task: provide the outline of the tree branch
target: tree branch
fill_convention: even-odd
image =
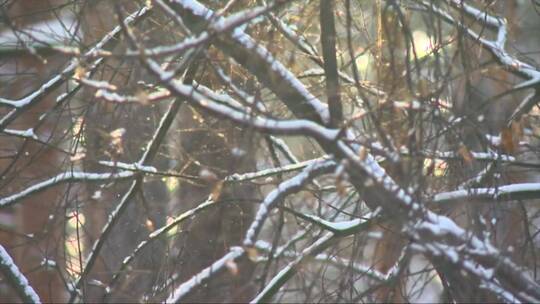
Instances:
[[[328,101],[330,116],[330,127],[338,127],[343,119],[343,111],[341,102],[338,69],[336,55],[336,34],[334,18],[334,0],[320,0],[320,16],[321,38],[322,50],[324,62],[324,67],[326,82],[326,90]]]

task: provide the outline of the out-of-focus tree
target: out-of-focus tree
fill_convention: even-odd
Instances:
[[[1,1],[0,65],[0,301],[93,302],[304,302],[539,302],[537,262],[540,187],[538,170],[540,71],[537,64],[540,39],[531,34],[540,28],[538,3],[534,1],[384,0],[362,1],[264,0],[38,1]]]

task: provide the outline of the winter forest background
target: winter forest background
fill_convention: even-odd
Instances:
[[[0,302],[540,302],[540,207],[540,2],[536,0],[273,0],[114,0],[0,0]]]

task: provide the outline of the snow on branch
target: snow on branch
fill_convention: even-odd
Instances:
[[[178,287],[172,291],[168,298],[163,303],[180,303],[182,299],[196,288],[203,284],[210,279],[215,275],[221,272],[227,268],[227,263],[235,260],[239,258],[245,254],[245,250],[241,247],[232,247],[231,250],[220,259],[215,262],[210,266],[204,269],[200,272],[187,281],[183,283]]]
[[[28,281],[26,277],[21,273],[19,269],[13,261],[9,254],[1,244],[0,247],[0,272],[5,278],[8,283],[13,287],[20,298],[23,302],[28,303],[41,303],[41,301],[34,289],[30,286]]]
[[[337,235],[350,234],[354,231],[358,230],[366,221],[366,219],[371,219],[381,212],[377,211],[373,214],[370,214],[362,218],[359,218],[347,221],[334,222],[328,221],[324,219],[314,215],[298,212],[293,209],[287,207],[283,207],[286,211],[290,212],[299,217],[307,221],[333,233]]]
[[[405,229],[415,242],[413,246],[428,256],[451,267],[457,266],[468,274],[478,278],[481,282],[480,287],[498,297],[511,302],[519,301],[530,302],[532,298],[536,303],[540,298],[540,286],[514,263],[493,246],[487,239],[483,240],[464,230],[448,217],[439,215],[428,211],[424,220],[420,220]]]
[[[299,163],[299,161],[297,158],[286,143],[285,143],[283,139],[270,135],[269,138],[273,145],[278,148],[279,151],[292,163]]]
[[[5,129],[1,132],[11,136],[12,136],[39,141],[39,140],[38,136],[34,133],[34,128],[30,128],[25,130]]]
[[[258,210],[253,221],[247,231],[243,242],[244,246],[253,246],[256,239],[263,226],[264,223],[270,212],[280,201],[293,192],[297,192],[302,189],[304,185],[311,181],[316,176],[326,173],[335,168],[336,165],[334,161],[329,160],[312,163],[297,175],[281,183],[265,197]]]
[[[0,130],[5,129],[7,125],[17,118],[23,111],[25,109],[38,103],[48,94],[67,81],[75,72],[79,66],[79,61],[74,59],[63,71],[53,77],[42,85],[38,89],[24,97],[16,100],[12,100],[0,97],[0,105],[8,106],[14,108],[14,109],[0,119]],[[96,50],[100,49],[109,44],[115,42],[121,30],[120,26],[117,26],[100,40],[96,45],[83,55],[83,57],[91,54]],[[150,9],[145,7],[126,18],[125,22],[129,24],[147,15]],[[94,61],[94,63],[90,66],[96,66],[96,62],[103,62],[101,58]],[[76,86],[70,91],[77,90],[81,86]]]
[[[45,21],[36,22],[26,27],[8,29],[0,32],[0,53],[17,51],[22,47],[24,47],[35,55],[35,49],[55,47],[59,47],[62,45],[73,43],[74,39],[80,37],[82,33],[78,30],[77,21],[72,14],[61,14]]]
[[[138,176],[140,175],[136,173],[137,177],[123,196],[118,204],[109,217],[109,219],[103,228],[100,236],[93,245],[82,271],[71,292],[69,302],[72,303],[75,299],[77,294],[77,290],[86,279],[96,261],[100,251],[113,228],[130,203],[140,187],[144,180]],[[138,163],[139,166],[145,166],[153,160],[159,149],[167,132],[171,126],[173,121],[177,114],[180,107],[183,102],[182,98],[175,98],[163,116],[151,139],[148,143],[146,148]]]
[[[497,152],[491,150],[487,152],[481,152],[469,151],[471,157],[476,160],[483,161],[498,161],[511,163],[516,162],[516,158],[510,155],[497,153]],[[445,160],[448,159],[462,159],[462,156],[458,153],[451,151],[443,151],[445,152],[437,151],[426,151],[421,153],[422,155],[429,158],[433,158]]]
[[[403,232],[413,238],[432,260],[462,265],[467,272],[480,280],[484,287],[494,294],[511,289],[514,283],[524,286],[528,294],[522,295],[511,291],[505,300],[514,299],[539,298],[538,292],[533,290],[538,286],[525,273],[521,272],[509,259],[501,258],[501,253],[486,240],[470,235],[448,218],[433,213],[392,179],[369,153],[361,159],[357,149],[340,139],[338,130],[329,129],[316,122],[328,122],[328,112],[326,107],[308,92],[300,81],[287,70],[240,28],[236,28],[231,35],[216,37],[216,45],[259,78],[261,82],[271,89],[292,110],[293,114],[304,119],[282,121],[251,115],[247,109],[236,109],[227,104],[221,104],[191,86],[180,83],[172,79],[175,73],[163,70],[157,63],[148,58],[141,58],[149,70],[155,74],[175,95],[187,98],[192,104],[205,109],[215,115],[227,118],[237,123],[271,133],[291,135],[306,135],[314,137],[324,144],[328,153],[335,153],[336,157],[343,158],[350,162],[347,171],[356,187],[366,190],[370,206],[382,206],[385,214],[399,214],[401,218],[417,224],[413,230]],[[265,198],[258,211],[254,221],[246,234],[244,245],[249,246],[253,245],[271,209],[284,197],[292,192],[301,190],[304,185],[312,179],[315,172],[314,165],[309,165],[303,172],[281,184]],[[192,290],[201,285],[218,271],[224,269],[226,262],[244,255],[244,248],[233,248],[227,255],[189,280],[180,285],[169,297],[170,301],[179,301]],[[171,6],[187,13],[192,20],[218,22],[223,19],[195,1],[177,1],[172,1]],[[261,297],[277,291],[290,272],[285,271],[274,279],[268,290]],[[470,35],[477,38],[489,49],[497,48],[505,39],[499,38],[496,42],[484,40],[471,30]],[[339,232],[341,227],[337,227],[332,223],[317,221],[321,225]],[[320,242],[302,252],[307,255],[319,249]],[[322,162],[320,170],[325,172],[324,166],[334,167],[332,162]],[[486,274],[491,269],[496,269],[496,279]],[[467,254],[448,249],[463,248]],[[253,58],[253,63],[245,61]],[[336,233],[330,232],[330,238]]]
[[[199,180],[199,177],[190,175],[182,174],[178,172],[168,171],[159,171],[156,167],[147,165],[143,165],[138,162],[134,163],[127,163],[115,161],[99,161],[98,163],[103,166],[119,169],[131,171],[145,174],[158,175],[178,178],[186,180]]]
[[[0,198],[0,209],[8,207],[31,195],[35,194],[62,183],[73,182],[101,182],[113,180],[118,180],[132,178],[135,174],[134,172],[126,171],[122,171],[114,173],[94,173],[74,171],[69,171],[67,172],[61,173],[53,177],[46,180],[25,188],[24,190],[6,197]]]
[[[489,188],[480,188],[464,189],[436,194],[433,199],[433,203],[443,204],[468,201],[469,202],[482,202],[505,201],[517,200],[534,199],[540,198],[540,183],[518,183]]]
[[[219,18],[216,20],[212,19],[204,31],[194,37],[189,37],[181,42],[168,46],[161,46],[154,48],[149,48],[138,51],[129,51],[125,52],[120,56],[129,56],[138,57],[142,54],[146,57],[155,57],[174,54],[178,54],[190,49],[200,46],[208,42],[213,38],[218,35],[239,27],[248,22],[270,11],[275,8],[275,4],[242,11],[226,18]]]
[[[327,233],[314,242],[312,245],[306,248],[296,257],[294,261],[290,263],[277,274],[272,279],[265,287],[250,303],[264,303],[270,301],[273,295],[275,295],[279,290],[299,269],[299,265],[305,262],[308,258],[317,257],[323,251],[333,244],[339,238],[353,234],[371,225],[373,219],[377,216],[378,212],[367,215],[364,219],[334,223],[323,220],[315,216],[307,216],[323,228],[333,231]],[[403,251],[398,262],[394,267],[390,268],[387,275],[359,266],[355,270],[365,274],[370,274],[378,280],[383,281],[394,276],[399,270],[405,251]],[[335,260],[322,254],[321,258],[324,261],[331,261]],[[265,243],[257,243],[260,245]]]
[[[33,102],[37,102],[44,96],[50,92],[59,85],[66,80],[62,77],[70,72],[74,72],[76,65],[72,64],[62,72],[62,74],[55,75],[55,76],[45,83],[39,88],[25,97],[17,100],[11,100],[0,97],[0,105],[9,106],[15,108],[22,108],[29,105]],[[3,118],[0,122],[4,122]]]
[[[245,112],[254,115],[252,111],[253,111],[252,106],[255,105],[254,97],[248,95],[244,92],[240,92],[238,88],[236,88],[235,92],[242,94],[241,96],[247,104],[246,106],[234,99],[228,94],[220,94],[216,92],[205,86],[198,83],[194,83],[193,88],[199,93],[214,101],[228,106],[236,110]],[[262,104],[257,104],[257,110],[261,112],[265,110]],[[232,86],[232,82],[227,85]],[[222,74],[220,75],[226,76]]]
[[[447,22],[455,25],[461,29],[473,40],[493,55],[500,64],[504,66],[507,70],[516,75],[527,79],[527,80],[515,86],[513,91],[531,88],[535,88],[535,92],[526,97],[511,115],[510,121],[513,121],[526,112],[540,99],[538,86],[540,85],[540,72],[537,68],[510,55],[505,49],[507,38],[507,22],[502,18],[492,16],[473,7],[467,4],[463,1],[455,0],[448,0],[451,6],[463,12],[488,26],[497,30],[497,36],[496,40],[488,40],[472,30],[460,21],[456,20],[448,13],[433,5],[433,2],[421,1],[422,5],[440,17]],[[508,91],[503,94],[508,94]]]
[[[243,182],[265,177],[291,172],[303,169],[313,163],[329,159],[329,156],[324,156],[322,157],[308,160],[284,166],[259,170],[260,171],[241,173],[234,173],[228,176],[223,179],[224,182]],[[159,171],[155,166],[142,165],[139,163],[126,163],[115,161],[98,161],[99,164],[107,167],[146,174],[158,175],[175,177],[190,180],[199,180],[201,177],[182,174],[176,172],[164,171]]]
[[[248,230],[244,239],[244,246],[250,247],[254,246],[255,239],[260,231],[271,209],[282,199],[293,192],[299,191],[305,184],[312,180],[315,176],[329,172],[335,167],[335,162],[328,160],[315,162],[304,169],[301,173],[290,179],[283,182],[265,198]],[[245,249],[241,247],[233,247],[229,252],[220,259],[191,278],[177,287],[169,296],[165,303],[178,303],[188,294],[216,274],[220,272],[226,267],[226,263],[239,258],[245,254]]]
[[[134,96],[126,95],[122,95],[118,93],[103,89],[98,89],[94,96],[97,98],[102,99],[109,102],[120,103],[131,103],[148,104],[157,102],[166,99],[170,97],[170,92],[166,90],[162,90],[157,92],[153,92],[148,94],[142,94]]]
[[[267,109],[265,105],[256,97],[248,93],[243,89],[234,83],[234,82],[226,73],[221,67],[214,63],[210,59],[211,66],[215,70],[216,74],[221,80],[227,86],[240,98],[244,105],[251,109],[259,111],[261,113],[266,113]],[[230,96],[226,94],[219,95],[225,99],[231,99]]]
[[[295,135],[306,135],[321,138],[327,141],[334,141],[337,137],[339,133],[339,129],[331,129],[324,127],[317,123],[306,119],[286,120],[279,120],[261,117],[260,115],[254,116],[244,112],[237,111],[226,105],[220,104],[210,100],[205,96],[198,92],[191,86],[180,83],[180,82],[170,78],[170,72],[163,71],[155,61],[148,59],[142,58],[149,70],[162,80],[166,82],[166,86],[177,95],[187,98],[194,105],[209,111],[216,115],[225,117],[237,123],[263,131],[274,134]]]
[[[330,144],[335,143],[339,152],[353,164],[348,171],[351,176],[357,176],[359,172],[352,169],[358,169],[367,175],[367,179],[371,179],[377,186],[370,191],[376,192],[378,197],[383,197],[376,204],[384,205],[384,212],[398,213],[401,208],[406,212],[401,214],[417,220],[419,216],[440,219],[440,217],[428,210],[392,180],[369,153],[364,160],[360,159],[357,153],[342,141],[334,137]],[[254,119],[248,120],[245,113],[239,113],[226,106],[217,104],[205,99],[189,86],[181,85],[177,82],[168,81],[169,88],[177,94],[188,98],[197,105],[215,114],[224,116],[238,123],[245,124],[270,132],[278,133],[283,132],[287,129],[284,125],[279,126],[279,130],[269,128],[265,119]],[[493,248],[487,240],[474,239],[474,242],[465,237],[466,233],[449,218],[444,217],[444,223],[450,223],[453,229],[446,231],[452,235],[452,239],[457,240],[459,244],[465,245],[480,251],[486,246]],[[525,284],[529,284],[529,279],[527,275],[510,266],[510,261],[501,261],[499,252],[495,249],[487,254],[493,257],[497,257],[498,263],[508,263],[503,276],[511,277],[519,280]],[[311,135],[319,139],[325,139],[327,143],[330,138],[324,128],[316,124],[312,124],[313,128],[309,127],[297,129],[291,128],[287,130],[288,134],[293,134],[297,131],[304,135]],[[252,244],[261,225],[260,221],[266,217],[269,210],[261,208],[247,235],[246,244]],[[160,69],[158,65],[150,60],[146,60],[151,71],[163,80],[170,80],[170,75]],[[436,259],[442,259],[446,261],[451,261],[452,257],[448,255],[441,256],[440,251],[433,248],[428,247],[429,256]],[[438,230],[431,230],[426,238],[434,237],[439,240]],[[482,278],[479,274],[470,269],[472,275]],[[273,126],[278,126],[280,122],[276,122]],[[479,263],[476,259],[470,263]],[[441,223],[430,223],[437,226]],[[490,292],[497,293],[492,288]],[[301,120],[300,125],[305,123]],[[486,283],[486,286],[492,286]]]
[[[397,277],[400,271],[405,265],[407,261],[406,257],[407,247],[405,247],[397,262],[385,273],[375,270],[372,265],[362,265],[354,261],[353,261],[333,255],[321,253],[315,256],[315,261],[322,263],[327,263],[340,268],[354,271],[359,274],[368,276],[368,277],[381,283],[390,281]],[[280,256],[284,256],[288,258],[298,258],[302,254],[288,250],[284,250],[280,247],[276,252],[273,257],[274,260]],[[255,245],[258,250],[269,253],[271,251],[272,245],[266,241],[258,240]],[[260,258],[260,261],[264,261],[268,258]]]
[[[401,208],[409,220],[414,223],[414,228],[404,229],[404,232],[414,239],[417,245],[424,249],[425,254],[432,259],[444,263],[457,264],[462,265],[465,271],[482,281],[482,287],[499,298],[501,289],[505,289],[504,299],[540,299],[540,286],[510,260],[502,255],[487,239],[481,239],[467,232],[448,217],[436,214],[428,209],[410,195],[395,182],[374,159],[369,153],[363,161],[346,145],[338,140],[338,146],[355,167],[366,173],[368,177],[373,179],[373,184],[382,186],[374,189],[380,193],[384,191],[390,195],[391,202],[380,201],[379,204],[383,209],[384,214],[393,214]],[[485,275],[485,269],[496,269],[498,283],[494,285],[492,281],[493,277]],[[464,248],[469,252],[479,253],[474,256],[459,255],[457,250],[448,250],[448,248]],[[522,291],[527,289],[528,293],[514,291],[510,292],[508,288],[517,284]],[[352,177],[355,172],[349,168],[348,172]],[[443,249],[435,244],[442,244]],[[427,242],[424,240],[436,240]]]
[[[329,122],[329,116],[328,107],[308,91],[299,79],[282,64],[265,48],[244,32],[243,28],[237,27],[233,31],[229,37],[218,37],[215,43],[221,49],[252,73],[265,85],[277,95],[298,117],[303,117],[315,121]],[[187,1],[175,0],[169,5],[181,13],[187,13],[193,22],[185,23],[189,26],[193,26],[198,23],[210,21],[215,17],[215,13],[197,1],[193,0]],[[216,22],[222,22],[223,18],[218,16]],[[285,1],[276,1],[276,3],[282,3]],[[246,61],[249,57],[250,61]]]
[[[273,175],[277,174],[286,173],[302,169],[310,165],[315,163],[320,162],[329,158],[328,156],[324,157],[318,158],[279,167],[260,170],[256,172],[242,173],[244,174],[235,173],[225,178],[225,182],[242,181],[246,181],[254,179]]]
[[[276,28],[291,42],[300,50],[307,55],[312,60],[320,66],[323,64],[317,53],[317,49],[309,43],[309,41],[299,34],[288,24],[281,18],[279,18],[272,13],[269,13],[268,16],[269,19]],[[324,74],[324,71],[320,72]]]
[[[125,268],[131,263],[141,250],[145,248],[154,241],[187,219],[212,206],[214,206],[214,202],[211,195],[207,200],[200,204],[196,207],[185,212],[177,216],[168,224],[152,232],[147,239],[139,243],[131,254],[124,258],[120,267],[113,277],[109,286],[111,289],[117,281]],[[314,163],[322,161],[323,159],[319,158],[291,165],[275,168],[263,170],[257,172],[241,174],[236,173],[225,178],[224,181],[244,181],[267,176],[279,173],[285,173],[301,169]],[[142,169],[142,172],[147,172],[151,173],[156,171],[154,167],[119,163],[114,163],[120,168],[128,170]],[[112,165],[112,162],[100,162],[100,164]]]
[[[399,204],[395,206],[388,205],[384,208],[386,212],[397,212],[401,207],[409,211],[408,216],[414,218],[423,214],[428,216],[428,218],[434,218],[441,219],[439,216],[424,208],[420,203],[415,201],[406,191],[397,185],[377,163],[373,157],[368,154],[366,159],[362,160],[358,157],[357,153],[340,140],[335,141],[339,151],[355,165],[378,185],[382,186],[380,194],[386,193],[387,197]],[[208,101],[201,96],[197,96],[198,93],[188,86],[183,86],[175,82],[169,82],[170,89],[179,95],[187,97],[201,107],[211,111],[215,114],[227,117],[238,123],[247,124],[266,131],[278,133],[275,129],[268,128],[267,121],[255,118],[250,121],[246,119],[246,114],[233,111],[231,108]],[[478,239],[471,243],[470,239],[464,238],[465,232],[448,218],[444,217],[446,223],[450,223],[453,228],[449,232],[453,238],[459,240],[459,244],[467,244],[481,251],[484,245],[493,248],[487,241],[482,241]],[[257,233],[261,226],[261,222],[267,215],[269,210],[261,207],[246,237],[245,244],[249,245],[253,243]],[[170,79],[168,74],[160,69],[156,64],[149,60],[147,61],[149,68],[164,81]],[[525,273],[517,272],[509,266],[505,268],[509,277],[519,278],[522,282],[528,282],[529,280]],[[318,138],[330,139],[325,135],[321,136],[321,132],[326,133],[319,124],[318,127],[314,127],[318,131],[303,132]],[[431,257],[436,258],[440,258],[440,254],[438,250],[428,247]],[[433,230],[429,233],[437,239],[439,230]],[[499,251],[488,252],[490,256],[500,256]],[[446,255],[443,260],[451,260],[451,256]],[[289,129],[288,134],[294,134],[295,130]],[[311,127],[307,127],[302,130],[296,129],[299,131],[307,131]],[[379,204],[391,204],[391,202],[386,202],[380,201]],[[284,126],[280,126],[283,133],[285,129]],[[436,226],[441,223],[431,223]],[[475,277],[480,274],[474,273]],[[279,125],[279,123],[274,123],[274,125]],[[301,124],[305,123],[301,120]]]
[[[124,272],[126,268],[144,248],[151,244],[155,241],[159,239],[172,229],[186,220],[207,209],[213,206],[217,206],[210,196],[208,199],[194,208],[184,212],[178,216],[175,217],[171,222],[149,234],[148,238],[137,245],[130,255],[124,258],[118,270],[113,276],[109,285],[111,291],[115,285],[120,277]]]
[[[484,12],[478,10],[462,1],[454,0],[449,0],[450,5],[470,15],[479,21],[484,23],[489,26],[497,29],[497,39],[493,41],[487,39],[472,30],[464,24],[454,19],[451,15],[430,3],[422,0],[423,6],[429,9],[444,20],[455,25],[461,29],[473,40],[494,55],[497,60],[511,72],[517,75],[529,79],[515,88],[520,88],[531,87],[533,83],[540,81],[540,72],[534,67],[512,56],[505,50],[505,46],[507,38],[507,25],[505,20],[501,18],[491,16]]]
[[[335,234],[330,232],[320,238],[310,246],[306,248],[301,252],[300,256],[290,263],[271,279],[262,291],[249,302],[252,303],[265,303],[270,301],[273,295],[275,295],[279,290],[297,271],[299,267],[298,266],[307,259],[315,256],[330,246],[335,240]]]

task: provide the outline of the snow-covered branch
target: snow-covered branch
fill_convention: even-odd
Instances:
[[[113,277],[110,284],[110,288],[112,288],[124,270],[144,248],[187,219],[210,207],[215,205],[211,195],[208,199],[194,208],[184,212],[175,218],[166,225],[156,230],[150,234],[146,240],[138,244],[131,254],[124,259],[119,269]],[[325,160],[321,158],[281,167],[263,170],[257,172],[241,174],[236,173],[225,178],[224,181],[244,181],[267,176],[279,173],[284,173],[302,169],[308,166]],[[120,163],[116,163],[119,167],[127,170],[136,168],[143,169],[146,167]],[[156,169],[153,167],[145,166],[149,168],[145,171],[151,172]],[[338,224],[336,224],[336,227],[343,227]],[[105,164],[107,162],[100,162],[101,164]],[[355,226],[357,221],[354,221]]]
[[[332,223],[325,221],[319,221],[319,223],[332,228],[335,232],[328,232],[318,239],[310,246],[304,249],[296,259],[290,263],[274,276],[261,292],[250,302],[253,303],[262,303],[270,301],[273,295],[275,295],[284,284],[297,272],[299,268],[298,266],[311,257],[315,257],[341,237],[353,234],[355,232],[368,226],[371,222],[370,220],[377,214],[372,214],[365,219],[345,222],[336,223]],[[384,279],[384,275],[380,274],[380,278]],[[392,271],[388,273],[391,275]]]
[[[281,167],[265,169],[256,172],[242,173],[244,174],[235,173],[229,176],[224,179],[226,182],[231,181],[229,182],[238,181],[246,181],[259,178],[280,174],[286,173],[302,169],[312,164],[323,161],[329,157],[324,157],[322,158],[318,158],[296,163],[295,164],[287,165]]]
[[[496,40],[488,40],[472,30],[466,25],[455,19],[448,13],[428,2],[422,1],[423,6],[430,9],[444,20],[455,25],[461,29],[473,40],[494,55],[497,60],[511,72],[529,80],[520,84],[515,87],[521,89],[532,86],[540,80],[540,71],[534,67],[510,55],[505,49],[507,38],[507,22],[502,18],[494,17],[473,7],[462,1],[456,0],[448,0],[449,4],[457,9],[462,11],[488,26],[497,30],[497,36]]]
[[[250,247],[254,246],[255,239],[260,231],[264,222],[268,215],[270,210],[282,199],[288,195],[301,189],[303,185],[310,181],[316,176],[330,171],[335,165],[332,161],[327,160],[314,163],[305,168],[301,173],[290,179],[280,184],[276,189],[266,196],[265,200],[261,204],[255,217],[248,230],[244,239],[244,246]],[[226,267],[225,263],[239,258],[244,255],[245,249],[241,247],[233,247],[229,252],[220,259],[187,281],[178,286],[169,296],[165,303],[178,303],[188,294],[213,276],[221,271]]]
[[[243,242],[244,246],[253,246],[259,233],[263,226],[266,219],[273,208],[284,198],[290,194],[298,191],[302,189],[304,185],[311,181],[315,177],[322,174],[327,173],[335,167],[335,163],[331,160],[315,162],[307,167],[299,174],[279,184],[276,189],[269,193],[261,204],[256,214],[254,219],[246,233],[246,235]]]
[[[230,251],[221,258],[208,267],[204,269],[200,272],[187,281],[183,283],[178,287],[173,290],[165,301],[165,303],[180,303],[185,296],[186,296],[196,288],[204,284],[214,276],[227,269],[227,263],[234,261],[239,258],[245,254],[245,250],[241,247],[232,247]]]
[[[298,270],[298,266],[308,258],[315,256],[330,246],[335,239],[334,234],[330,232],[321,237],[310,246],[304,249],[299,257],[285,267],[276,275],[268,283],[265,287],[250,303],[262,303],[269,302],[271,299],[279,290]]]
[[[342,269],[349,269],[360,274],[368,277],[381,283],[387,282],[396,278],[400,271],[405,265],[407,248],[405,248],[395,265],[393,266],[385,273],[378,271],[371,266],[365,265],[337,256],[323,253],[317,254],[314,258],[316,262],[332,265]],[[280,256],[283,256],[289,258],[298,258],[302,254],[288,250],[284,250],[281,246],[274,255],[274,259]],[[259,250],[265,252],[270,252],[272,245],[266,241],[258,240],[254,246]],[[266,261],[268,258],[260,258],[261,261]]]
[[[511,298],[525,300],[532,298],[540,299],[540,294],[535,288],[540,287],[526,274],[520,271],[518,267],[510,260],[502,255],[488,240],[480,239],[464,230],[448,217],[439,215],[427,209],[393,181],[379,165],[372,156],[368,155],[362,160],[342,142],[337,143],[351,162],[373,179],[375,185],[379,185],[382,187],[372,187],[377,190],[380,198],[389,200],[389,202],[382,201],[379,203],[384,213],[392,215],[395,219],[399,219],[400,215],[394,213],[402,208],[406,212],[410,222],[415,223],[415,229],[405,229],[406,233],[418,242],[428,257],[439,263],[449,264],[461,263],[458,265],[478,265],[478,267],[463,267],[467,272],[484,283],[482,287],[497,297],[501,296],[500,289],[511,288],[517,283],[520,287],[515,290],[506,290],[505,299]],[[460,256],[456,259],[456,251],[444,250],[434,245],[439,243],[448,248],[463,247],[472,252],[481,253],[473,257]],[[497,274],[497,285],[492,282],[493,277],[486,277],[482,269],[496,269],[500,270]],[[353,177],[356,172],[348,170],[349,174]],[[528,294],[522,294],[520,290],[528,290]],[[383,192],[387,192],[389,196],[381,196]],[[436,240],[432,242],[424,243],[424,240]],[[420,236],[418,227],[422,227]]]
[[[124,95],[104,89],[100,89],[96,91],[94,97],[105,100],[109,102],[120,103],[130,103],[149,104],[164,100],[170,97],[170,92],[166,90],[162,90],[154,92],[147,94],[141,94],[133,96],[129,95]]]
[[[198,177],[179,173],[180,172],[162,171],[158,170],[156,167],[147,165],[141,165],[139,162],[135,163],[128,163],[113,161],[98,161],[99,164],[106,167],[119,169],[131,171],[145,174],[158,175],[178,178],[188,180],[198,180]]]
[[[248,113],[237,111],[228,106],[217,103],[210,100],[198,92],[191,86],[180,83],[171,78],[170,73],[162,70],[157,63],[149,59],[143,59],[149,69],[161,80],[167,82],[166,86],[177,95],[182,96],[190,100],[192,104],[211,112],[216,115],[225,117],[237,123],[265,132],[273,134],[296,135],[307,135],[319,138],[323,140],[330,141],[335,141],[340,133],[338,129],[330,129],[310,120],[303,119],[289,120],[279,120],[257,116],[253,116]]]
[[[480,202],[507,201],[516,200],[536,199],[540,198],[540,183],[517,183],[488,188],[480,188],[464,189],[436,194],[433,199],[433,202],[440,204],[444,204],[458,202],[471,202],[469,203]]]
[[[269,138],[273,145],[277,147],[279,151],[281,151],[284,156],[292,163],[299,163],[299,161],[289,147],[283,140],[283,139],[273,136],[269,136]]]
[[[183,86],[173,81],[169,81],[168,86],[174,93],[188,98],[197,105],[217,115],[226,117],[238,123],[257,128],[264,131],[277,133],[309,135],[324,142],[325,149],[333,151],[339,151],[340,156],[349,160],[351,165],[347,170],[351,177],[350,181],[359,188],[364,188],[365,179],[372,181],[366,189],[368,198],[367,203],[374,208],[381,206],[384,212],[399,218],[405,216],[411,220],[429,223],[435,228],[443,223],[451,225],[453,229],[449,232],[454,240],[459,240],[458,243],[480,250],[479,245],[492,247],[488,241],[477,239],[473,241],[463,237],[464,231],[448,218],[437,215],[428,210],[392,179],[370,154],[366,155],[364,159],[360,158],[356,148],[351,147],[335,137],[335,133],[331,135],[320,125],[307,123],[299,121],[292,124],[297,126],[304,125],[298,129],[289,124],[285,125],[280,122],[255,118],[248,120],[246,113],[239,113],[226,106],[207,101],[194,90],[188,86]],[[238,51],[246,58],[261,60],[259,65],[252,72],[258,76],[259,80],[271,88],[276,84],[265,78],[278,72],[277,79],[287,79],[286,73],[280,66],[276,69],[275,59],[266,55],[245,33],[236,29],[232,37],[236,42],[233,47],[230,41],[223,39],[217,44],[226,52],[228,48]],[[174,1],[197,18],[209,19],[213,13],[196,2]],[[268,208],[264,209],[261,207],[246,237],[245,244],[250,246],[255,240],[257,231],[261,229],[260,221],[264,219],[268,213]],[[145,60],[149,69],[162,80],[166,81],[170,79],[170,75],[160,69],[158,65],[149,60]],[[428,256],[434,259],[441,259],[445,262],[452,261],[450,256],[441,256],[439,250],[427,246]],[[519,277],[524,283],[530,281],[525,274],[512,271],[511,266],[505,269],[510,272],[509,276]],[[298,84],[294,82],[285,81],[287,88],[293,87],[295,92],[290,94],[297,94]],[[298,116],[305,117],[306,112],[300,113],[291,105],[290,109]],[[432,230],[430,235],[436,239],[441,239],[436,230]],[[499,251],[489,252],[489,256],[500,256]],[[437,222],[430,222],[421,218],[437,219]],[[232,52],[230,55],[242,64]],[[470,270],[474,276],[479,276],[474,271]],[[244,66],[251,71],[249,65]],[[279,187],[277,191],[272,193],[280,193]],[[487,281],[485,286],[491,286]],[[256,52],[249,52],[255,48]],[[268,57],[273,60],[267,62]],[[354,142],[354,137],[349,139]],[[494,289],[489,290],[496,293]],[[286,99],[291,99],[289,95]]]
[[[35,291],[29,283],[26,277],[22,274],[17,266],[13,261],[9,254],[1,244],[0,247],[0,271],[9,284],[12,286],[22,301],[26,303],[42,303],[39,297]]]
[[[147,239],[139,243],[135,248],[130,255],[124,258],[117,272],[113,276],[109,285],[109,288],[112,290],[120,277],[124,272],[125,268],[129,265],[142,250],[155,241],[159,239],[174,228],[186,220],[207,209],[213,206],[217,206],[210,196],[209,198],[194,208],[184,212],[170,221],[168,224],[150,233]]]
[[[46,96],[64,83],[74,75],[76,71],[80,66],[80,62],[77,60],[73,60],[70,64],[58,74],[53,77],[42,85],[38,89],[24,97],[16,100],[12,100],[4,98],[0,98],[0,105],[10,106],[14,108],[0,119],[0,130],[5,129],[9,123],[13,121],[24,112],[28,108],[37,104]],[[102,48],[116,41],[121,30],[120,26],[117,26],[103,37],[95,46],[85,53],[83,57],[90,54],[94,51]],[[125,22],[129,24],[147,15],[150,9],[144,6],[142,9],[125,18]],[[96,66],[98,62],[104,62],[101,58],[95,60],[89,66]],[[80,86],[75,86],[72,90],[78,90]]]
[[[138,174],[137,177],[132,183],[127,191],[109,217],[109,219],[103,228],[100,236],[95,242],[87,258],[82,272],[75,284],[70,296],[70,303],[74,301],[76,297],[77,291],[88,275],[97,259],[100,250],[120,217],[124,212],[139,188],[142,184],[143,180]],[[137,165],[144,167],[148,165],[154,158],[167,132],[171,126],[174,119],[183,101],[183,100],[177,97],[170,105],[167,111],[163,116],[152,138],[148,143],[146,148]]]
[[[70,171],[61,173],[53,177],[25,188],[21,191],[6,197],[0,198],[0,209],[10,206],[32,195],[63,183],[76,182],[102,182],[114,180],[128,179],[134,177],[135,173],[128,171],[122,171],[114,173],[96,173],[73,171]]]
[[[286,210],[303,219],[323,229],[331,232],[337,235],[349,235],[361,225],[366,220],[363,218],[359,218],[347,221],[333,222],[329,221],[317,216],[309,214],[298,212],[290,208],[285,207],[285,211]],[[370,219],[376,216],[374,215],[380,213],[375,211],[375,214],[370,214],[364,218]]]
[[[216,39],[215,44],[248,70],[254,75],[286,104],[292,112],[299,117],[305,118],[314,121],[328,123],[329,119],[328,107],[309,92],[301,82],[265,48],[258,43],[241,28],[237,27],[230,36]],[[170,3],[171,7],[177,11],[187,20],[186,25],[191,26],[212,20],[215,13],[197,1],[189,1],[175,0]],[[219,23],[222,17],[217,17]]]
[[[449,4],[455,8],[476,19],[477,21],[497,30],[496,40],[488,40],[481,35],[475,32],[466,25],[459,21],[454,19],[449,13],[433,5],[433,2],[421,1],[421,4],[432,12],[438,15],[443,20],[460,28],[470,38],[492,54],[499,63],[509,71],[516,75],[526,79],[527,80],[515,86],[513,90],[520,90],[530,88],[535,88],[535,92],[528,95],[514,111],[510,117],[510,121],[517,119],[523,114],[527,112],[538,102],[539,98],[540,71],[535,67],[512,56],[505,50],[508,35],[506,19],[492,16],[473,7],[462,1],[456,0],[448,0]]]

